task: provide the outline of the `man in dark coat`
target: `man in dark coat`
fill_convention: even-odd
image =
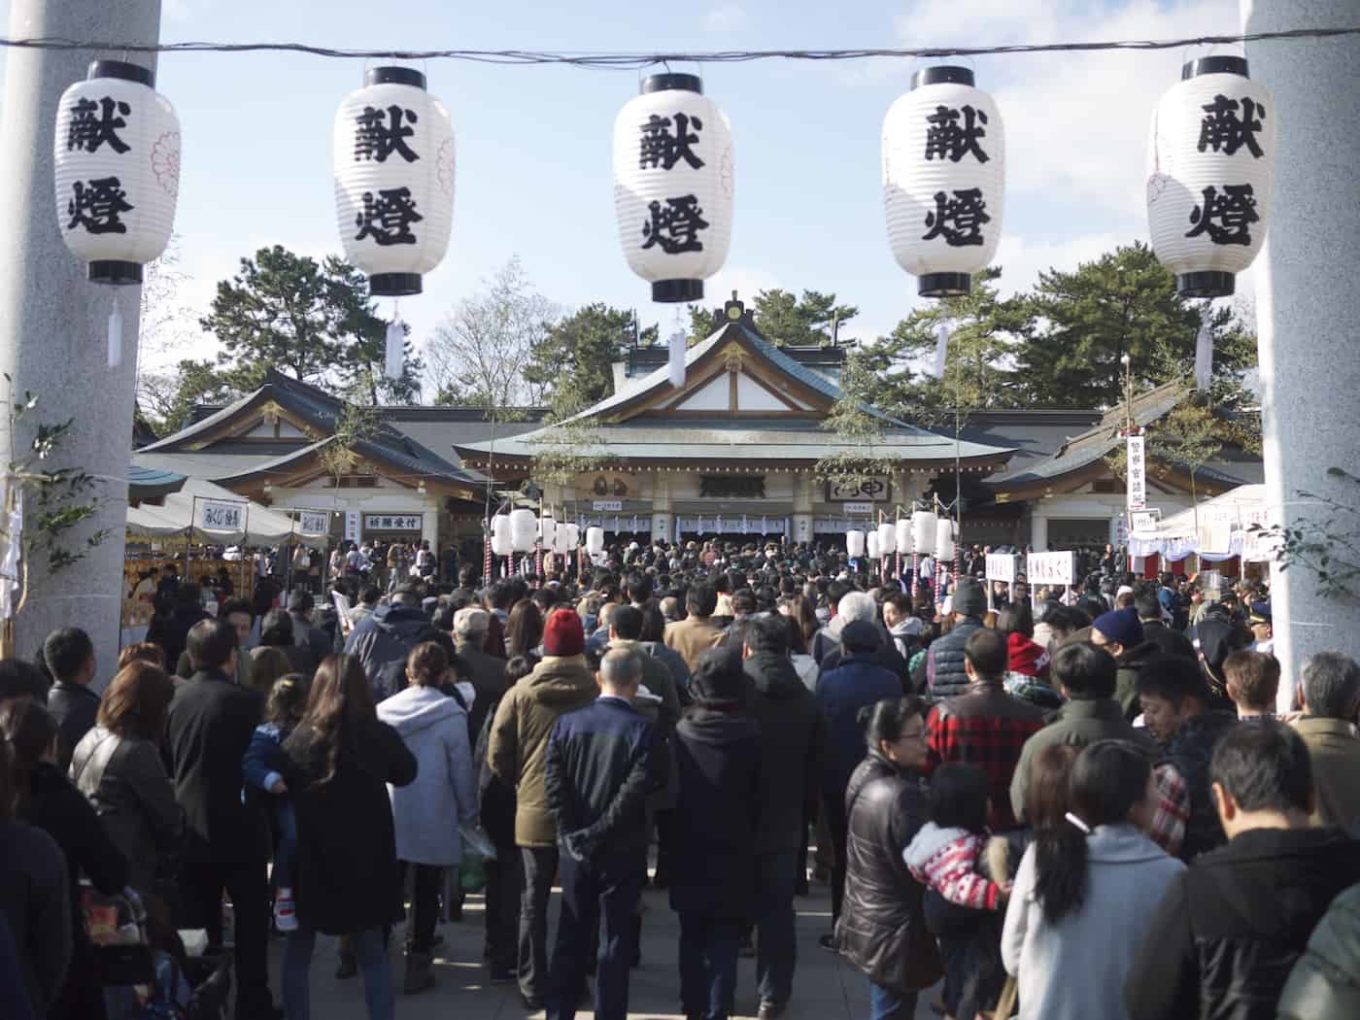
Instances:
[[[715,648],[701,654],[691,687],[697,702],[677,727],[676,750],[679,790],[671,831],[673,841],[670,904],[680,917],[680,966],[682,1013],[687,1017],[726,1017],[735,990],[738,948],[742,927],[751,920],[755,908],[754,883],[756,827],[760,811],[760,727],[742,708],[746,684],[736,648]]]
[[[1233,712],[1209,709],[1210,694],[1202,673],[1194,661],[1175,656],[1157,656],[1147,661],[1138,674],[1137,689],[1146,727],[1161,746],[1163,762],[1172,766],[1187,785],[1190,812],[1181,851],[1182,858],[1189,861],[1199,854],[1222,844],[1226,838],[1218,820],[1210,792],[1209,766],[1215,743],[1239,722]]]
[[[639,930],[634,921],[646,865],[648,836],[645,796],[661,777],[653,726],[633,705],[642,675],[642,656],[632,649],[616,649],[604,655],[598,676],[601,694],[592,704],[560,716],[553,725],[546,752],[545,790],[558,835],[562,906],[551,965],[548,1010],[552,1017],[573,1020],[586,976],[589,953],[599,932],[600,946],[595,993],[595,1017],[599,1020],[627,1020],[630,964]]]
[[[806,819],[811,815],[820,787],[820,761],[825,741],[825,719],[789,659],[789,633],[786,618],[778,614],[752,617],[746,627],[743,647],[744,671],[754,684],[748,711],[761,728],[761,813],[755,841],[757,897],[757,945],[756,972],[759,997],[758,1020],[771,1020],[784,1012],[790,997],[796,961],[794,898],[798,880],[798,859]]]
[[[930,644],[926,658],[926,676],[927,694],[936,701],[967,692],[969,682],[964,666],[964,647],[970,635],[982,627],[982,617],[987,611],[985,593],[977,581],[969,576],[960,579],[953,593],[951,605],[954,625],[950,632]]]
[[[466,663],[470,671],[468,679],[477,693],[469,717],[469,729],[474,744],[481,733],[488,712],[505,692],[504,672],[506,661],[483,651],[491,618],[489,613],[477,606],[467,606],[454,613],[453,628],[456,655]]]
[[[175,692],[167,717],[166,740],[176,798],[186,815],[187,841],[183,871],[186,906],[207,931],[210,946],[221,946],[221,906],[223,889],[228,890],[235,909],[236,1018],[246,1020],[275,1016],[268,985],[267,950],[269,922],[266,871],[268,836],[264,816],[254,798],[242,798],[242,759],[263,712],[260,694],[232,683],[238,653],[236,631],[227,620],[203,620],[190,629],[186,646],[196,673]]]
[[[61,734],[58,763],[64,772],[69,766],[72,752],[83,736],[94,726],[100,703],[100,697],[88,688],[96,673],[95,652],[89,636],[80,628],[61,628],[50,633],[44,643],[43,655],[54,681],[47,698],[47,708],[58,724]]]
[[[1244,1020],[1267,1020],[1276,1016],[1276,1006],[1291,969],[1304,950],[1311,932],[1337,894],[1360,880],[1360,844],[1337,829],[1310,827],[1313,787],[1308,750],[1296,732],[1273,720],[1259,720],[1232,728],[1215,747],[1210,771],[1215,808],[1229,843],[1201,856],[1171,883],[1124,984],[1130,1020],[1178,1020],[1189,1017],[1232,1017]]]
[[[902,688],[898,677],[872,660],[880,639],[877,628],[869,621],[857,620],[846,625],[840,632],[841,646],[848,655],[837,669],[822,674],[818,681],[815,700],[827,720],[827,745],[822,767],[821,804],[832,839],[834,854],[832,869],[832,925],[839,916],[845,878],[846,814],[845,799],[846,786],[852,773],[866,753],[863,731],[858,718],[860,710],[886,698],[901,697]],[[828,933],[819,940],[824,948],[832,948],[832,936]]]
[[[357,656],[362,664],[377,702],[403,688],[406,658],[416,645],[436,638],[434,627],[420,606],[421,598],[416,589],[403,585],[394,590],[389,606],[381,606],[351,632],[345,647],[345,653]]]
[[[1117,665],[1116,698],[1130,721],[1139,716],[1140,708],[1137,690],[1137,677],[1144,664],[1154,657],[1162,654],[1158,645],[1146,641],[1136,608],[1131,606],[1107,612],[1095,618],[1091,627],[1091,642],[1113,656]]]
[[[310,677],[325,658],[334,651],[334,645],[326,633],[312,622],[314,599],[310,592],[297,588],[289,595],[288,612],[293,622],[293,644],[303,650],[299,657],[303,666],[303,672]]]
[[[1144,588],[1135,595],[1134,605],[1142,628],[1144,642],[1154,644],[1162,653],[1177,655],[1195,659],[1196,653],[1193,644],[1185,635],[1164,623],[1162,615],[1163,604],[1156,589],[1150,586]]]

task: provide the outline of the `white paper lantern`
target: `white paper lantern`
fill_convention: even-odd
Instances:
[[[553,516],[549,514],[545,514],[540,518],[539,525],[539,535],[544,545],[551,548],[554,544],[556,539],[557,522]]]
[[[580,545],[581,536],[579,525],[572,523],[566,525],[568,537],[568,546],[573,549]]]
[[[733,147],[728,121],[715,103],[703,95],[701,79],[696,75],[667,73],[649,76],[642,82],[642,94],[628,102],[616,117],[613,142],[614,198],[621,244],[630,269],[651,283],[654,302],[691,302],[703,299],[703,280],[717,272],[725,262],[730,244],[733,198]]]
[[[604,551],[604,532],[601,527],[593,526],[587,528],[586,535],[586,548],[589,555],[593,557],[598,556]]]
[[[866,542],[865,532],[856,529],[846,531],[846,545],[849,558],[854,559],[864,557]]]
[[[935,555],[937,560],[948,561],[954,559],[953,522],[948,518],[939,518],[936,525],[935,548]]]
[[[364,87],[346,95],[335,116],[333,135],[333,167],[338,227],[347,260],[370,276],[370,292],[376,296],[400,296],[422,292],[421,275],[434,269],[444,257],[449,241],[454,190],[455,150],[449,115],[442,103],[427,92],[424,74],[411,68],[386,66],[367,69]]]
[[[511,528],[509,515],[501,513],[493,516],[491,520],[491,545],[493,554],[497,556],[509,556],[514,550],[511,533]]]
[[[1265,239],[1272,186],[1277,109],[1266,87],[1249,79],[1247,60],[1233,56],[1213,56],[1189,62],[1183,67],[1182,80],[1166,92],[1155,110],[1150,134],[1147,203],[1151,238],[1157,258],[1176,276],[1178,293],[1183,297],[1210,298],[1234,294],[1234,275],[1250,266]]]
[[[71,85],[59,100],[54,142],[55,195],[61,235],[69,250],[88,263],[89,281],[107,284],[141,284],[143,264],[154,261],[164,251],[172,232],[178,188],[181,138],[179,121],[170,102],[154,90],[154,72],[137,65],[119,61],[105,60],[91,62],[86,80]]]
[[[868,558],[875,561],[881,557],[881,549],[879,541],[879,535],[876,529],[874,530],[869,530],[866,535],[866,550]]]
[[[523,508],[512,510],[509,516],[512,546],[515,552],[527,552],[534,549],[538,533],[538,522],[536,516],[532,510]]]
[[[897,520],[895,526],[895,542],[897,551],[908,555],[913,548],[912,521],[908,516]]]
[[[972,275],[987,267],[997,251],[1003,224],[1005,143],[1002,119],[991,96],[974,87],[973,71],[963,67],[939,66],[922,69],[913,77],[912,90],[895,101],[884,118],[882,141],[882,169],[885,210],[890,244],[899,266],[919,278],[919,294],[937,298],[969,293]]]
[[[571,551],[574,546],[569,533],[569,527],[566,523],[556,523],[553,547],[554,551],[560,554],[566,554]]]
[[[926,510],[917,510],[912,513],[912,527],[913,551],[921,555],[929,555],[935,545],[937,518],[934,512]]]
[[[879,549],[882,555],[886,556],[896,551],[896,529],[893,524],[884,522],[878,525],[877,532]]]

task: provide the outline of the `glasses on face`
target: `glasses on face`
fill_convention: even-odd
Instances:
[[[927,737],[924,729],[919,730],[910,732],[905,731],[900,735],[899,740],[923,740]]]

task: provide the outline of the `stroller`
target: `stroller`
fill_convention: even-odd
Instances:
[[[112,896],[105,896],[83,881],[80,892],[87,933],[94,947],[109,1020],[223,1020],[230,983],[232,955],[188,957],[181,942],[172,948],[155,947],[148,934],[147,913],[139,896],[131,888]]]

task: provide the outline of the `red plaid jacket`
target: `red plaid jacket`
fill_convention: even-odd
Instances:
[[[1009,799],[1009,786],[1025,741],[1044,725],[1043,711],[1006,693],[1000,681],[975,681],[968,692],[940,703],[932,708],[927,719],[927,739],[930,752],[930,770],[942,763],[961,762],[976,765],[986,773],[990,781],[989,828],[996,833],[1017,826]]]

